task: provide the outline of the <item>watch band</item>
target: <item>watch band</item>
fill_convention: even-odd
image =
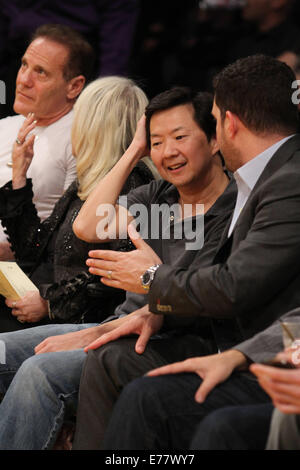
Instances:
[[[160,265],[161,264],[156,264],[158,265],[154,265],[147,269],[144,274],[140,276],[141,282],[141,284],[144,290],[148,292],[150,288],[152,282],[154,278],[156,271]]]

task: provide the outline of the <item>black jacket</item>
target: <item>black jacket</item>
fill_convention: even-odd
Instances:
[[[163,265],[157,271],[149,293],[149,305],[152,312],[160,313],[162,305],[167,314],[193,315],[212,319],[219,339],[218,344],[223,344],[224,349],[248,338],[270,325],[282,314],[300,305],[300,136],[296,135],[283,144],[271,159],[254,187],[230,237],[227,236],[230,222],[225,230],[212,265],[206,268],[201,268],[197,260],[186,270]],[[239,335],[231,338],[233,328],[238,329]]]
[[[83,203],[77,196],[77,181],[73,182],[56,204],[50,217],[41,223],[32,200],[33,195],[31,180],[27,180],[26,186],[20,189],[13,190],[10,181],[0,189],[0,218],[11,243],[16,260],[23,269],[28,272],[29,276],[39,288],[41,296],[50,302],[51,319],[57,322],[100,321],[113,312],[115,307],[124,300],[125,293],[118,289],[107,288],[99,282],[99,278],[88,273],[86,261],[90,249],[100,249],[100,243],[87,243],[78,239],[73,232],[72,225]],[[124,194],[136,187],[147,183],[153,179],[152,174],[143,162],[139,162],[130,175],[123,189]],[[128,251],[134,247],[129,240],[121,240],[105,244],[105,249],[114,249]]]

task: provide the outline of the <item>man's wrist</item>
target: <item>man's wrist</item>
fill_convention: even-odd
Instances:
[[[146,155],[145,154],[144,147],[133,141],[128,148],[126,153],[128,153],[127,157],[131,158],[135,164],[142,158]]]
[[[161,265],[162,264],[157,264],[148,268],[140,277],[141,284],[146,293],[149,292],[150,287],[153,281],[157,270]]]
[[[236,349],[232,349],[225,352],[225,354],[229,357],[232,362],[234,369],[239,370],[247,370],[249,365],[249,361],[247,357],[240,351]]]
[[[15,191],[15,189],[20,189],[26,186],[26,177],[13,177],[12,182],[12,187]]]

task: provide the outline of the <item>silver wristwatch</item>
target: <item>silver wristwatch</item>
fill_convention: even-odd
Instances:
[[[140,276],[141,282],[141,284],[144,290],[148,292],[155,275],[155,273],[159,266],[162,266],[159,264],[152,266],[145,271],[143,275]]]

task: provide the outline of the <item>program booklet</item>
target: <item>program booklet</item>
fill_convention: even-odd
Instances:
[[[34,284],[19,266],[16,262],[10,262],[0,261],[0,293],[6,298],[14,300],[18,300],[25,295],[28,291],[38,291],[38,288]]]

